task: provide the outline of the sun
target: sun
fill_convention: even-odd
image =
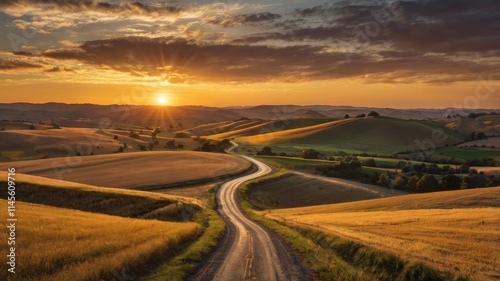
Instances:
[[[168,102],[168,98],[164,95],[159,95],[157,98],[157,104],[162,105],[166,105]]]

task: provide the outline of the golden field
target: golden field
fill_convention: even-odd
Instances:
[[[134,271],[138,270],[145,266],[159,256],[173,253],[184,243],[197,237],[202,230],[200,225],[193,223],[176,223],[124,218],[45,206],[41,205],[18,202],[16,204],[18,219],[16,231],[16,253],[17,257],[16,274],[9,276],[9,280],[109,280],[117,276],[134,276]],[[7,207],[6,200],[0,200],[0,206],[4,211]],[[2,271],[1,276],[2,281],[7,278],[6,271]],[[6,221],[6,214],[2,214],[2,220]]]
[[[316,230],[355,241],[377,249],[395,254],[403,259],[420,261],[436,269],[449,272],[457,276],[465,276],[475,280],[497,280],[500,276],[500,188],[491,188],[411,195],[349,203],[266,211],[265,217]]]
[[[251,165],[244,160],[233,155],[188,151],[150,151],[142,152],[113,154],[90,156],[77,156],[61,158],[21,161],[13,163],[0,163],[0,170],[5,171],[11,167],[15,167],[18,172],[43,177],[100,186],[127,188],[153,187],[175,183],[209,179],[228,174],[235,174],[245,170]]]

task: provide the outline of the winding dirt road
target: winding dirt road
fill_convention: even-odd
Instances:
[[[283,239],[271,231],[248,218],[241,208],[238,201],[238,188],[245,182],[271,173],[271,168],[265,164],[250,157],[241,156],[257,166],[258,172],[229,181],[220,188],[217,197],[219,207],[218,211],[227,224],[227,229],[223,239],[217,248],[204,264],[190,280],[221,280],[225,281],[254,280],[264,281],[285,280],[316,280],[300,258]],[[228,151],[235,149],[236,145]]]

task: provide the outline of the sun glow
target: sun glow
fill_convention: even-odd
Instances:
[[[157,104],[162,105],[166,105],[168,102],[168,98],[164,95],[159,95],[157,98]]]

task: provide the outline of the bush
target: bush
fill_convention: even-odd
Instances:
[[[439,184],[435,177],[431,175],[426,174],[417,182],[417,186],[416,187],[418,191],[434,191],[439,190]]]
[[[363,165],[365,166],[372,167],[376,167],[376,165],[377,167],[376,162],[373,158],[371,158],[367,159],[366,161],[364,161]]]
[[[305,149],[307,150],[303,150],[301,154],[301,157],[305,159],[319,159],[321,154],[321,153],[313,149]]]
[[[453,190],[460,189],[462,183],[462,179],[456,175],[448,174],[449,175],[445,175],[441,180],[441,185],[443,189],[448,190]]]

